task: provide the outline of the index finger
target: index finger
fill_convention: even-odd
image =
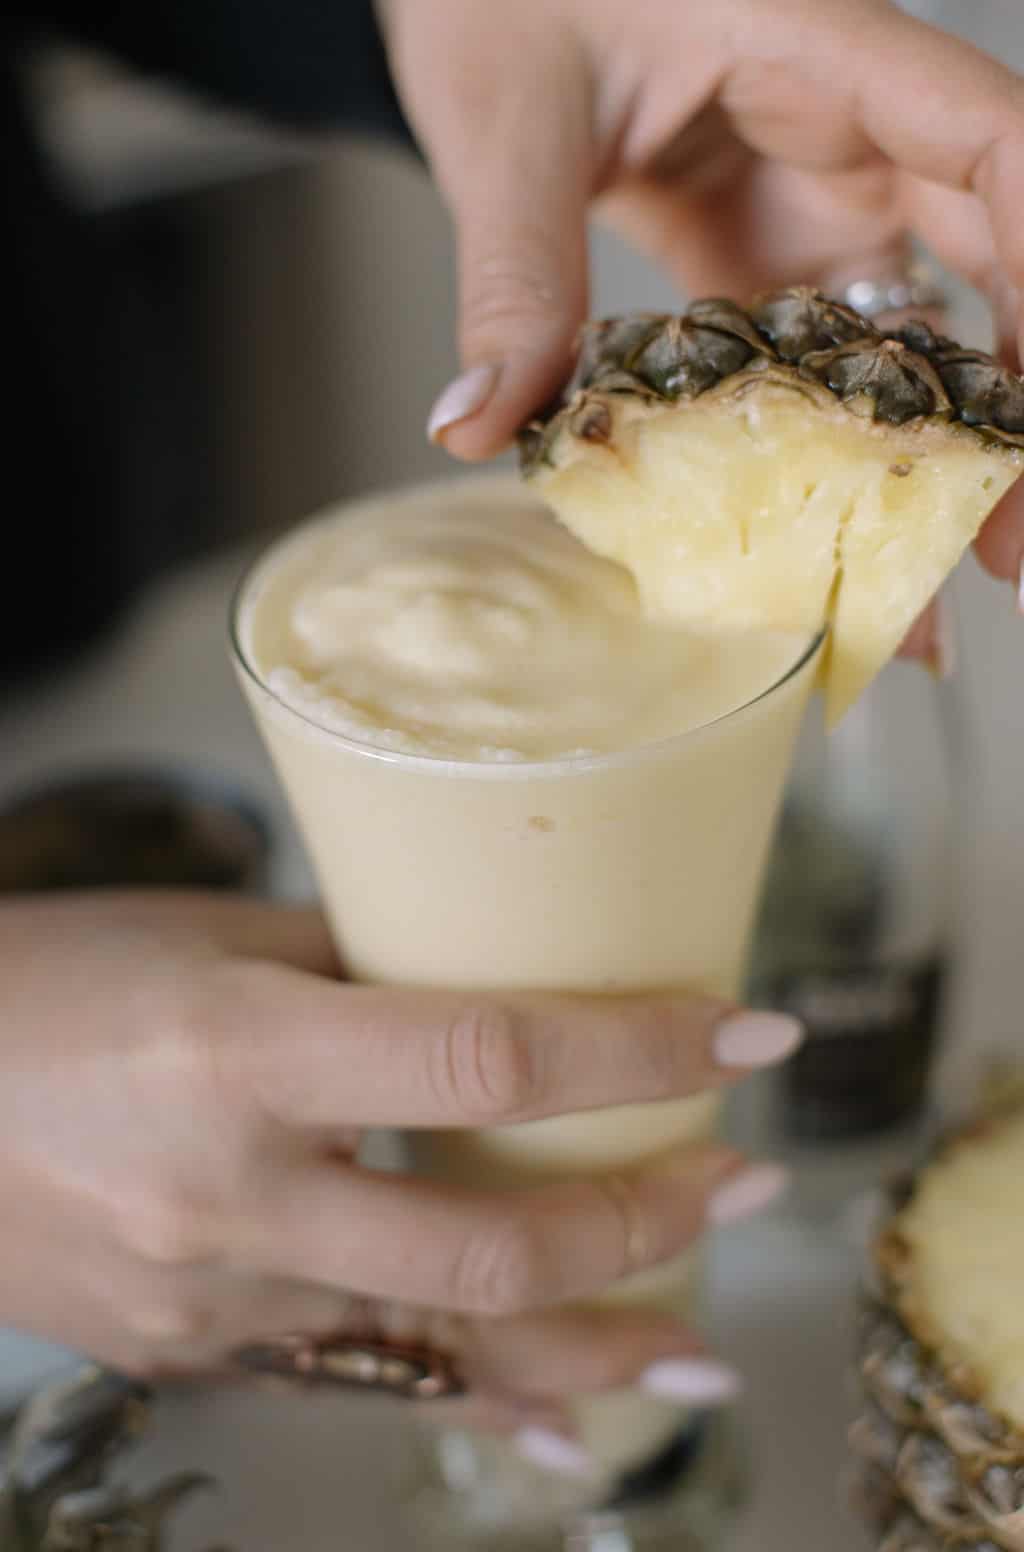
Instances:
[[[218,1043],[218,1061],[267,1114],[287,1125],[312,1128],[340,1126],[472,1127],[501,1124],[632,1102],[677,1098],[732,1080],[786,1056],[800,1042],[800,1025],[787,1015],[741,1011],[719,999],[699,996],[568,996],[518,993],[499,996],[434,990],[347,985],[272,964],[230,963],[213,971],[214,995],[205,999],[205,1017]]]

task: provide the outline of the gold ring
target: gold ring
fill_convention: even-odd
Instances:
[[[300,1388],[337,1388],[388,1394],[400,1399],[424,1401],[462,1394],[466,1390],[449,1355],[423,1347],[349,1336],[308,1337],[293,1334],[272,1342],[248,1344],[234,1353],[235,1362],[249,1373]]]

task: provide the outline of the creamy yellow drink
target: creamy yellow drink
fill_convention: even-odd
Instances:
[[[628,573],[579,544],[517,480],[488,477],[443,482],[336,510],[284,540],[257,566],[242,591],[235,626],[245,688],[298,819],[348,974],[363,980],[426,985],[617,992],[666,987],[736,992],[763,864],[795,734],[816,673],[817,655],[805,636],[764,629],[718,633],[651,622]],[[682,1102],[629,1107],[499,1129],[425,1136],[416,1143],[420,1168],[478,1183],[555,1179],[636,1160],[709,1131],[717,1100],[702,1096]],[[645,1457],[680,1419],[678,1407],[640,1395],[603,1398],[580,1410],[586,1442],[609,1473]],[[689,1295],[684,1264],[615,1289],[614,1297],[651,1298],[683,1308]]]

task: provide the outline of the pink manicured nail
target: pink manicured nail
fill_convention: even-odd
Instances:
[[[448,428],[476,413],[486,403],[493,393],[499,374],[499,366],[487,363],[471,367],[449,383],[436,400],[428,418],[427,433],[429,440],[437,443]]]
[[[722,1067],[759,1068],[780,1062],[794,1051],[803,1038],[803,1029],[798,1020],[788,1015],[770,1012],[742,1012],[729,1017],[719,1027],[712,1042],[715,1061]]]
[[[520,1454],[533,1464],[560,1475],[581,1478],[593,1475],[594,1463],[582,1446],[553,1431],[540,1426],[528,1425],[518,1431],[515,1436],[515,1443]]]
[[[670,1358],[654,1362],[640,1375],[640,1386],[649,1393],[697,1406],[712,1406],[722,1404],[734,1398],[742,1388],[742,1382],[737,1372],[727,1365],[713,1359],[695,1358]]]
[[[707,1210],[708,1221],[716,1226],[724,1226],[744,1219],[759,1211],[780,1196],[788,1184],[788,1173],[783,1166],[771,1162],[748,1167],[718,1187],[711,1195]]]

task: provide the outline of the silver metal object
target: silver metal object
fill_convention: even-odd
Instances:
[[[868,319],[874,319],[889,313],[936,311],[946,310],[949,300],[947,293],[928,269],[921,265],[912,265],[902,272],[880,279],[872,278],[856,279],[846,285],[839,299]]]

